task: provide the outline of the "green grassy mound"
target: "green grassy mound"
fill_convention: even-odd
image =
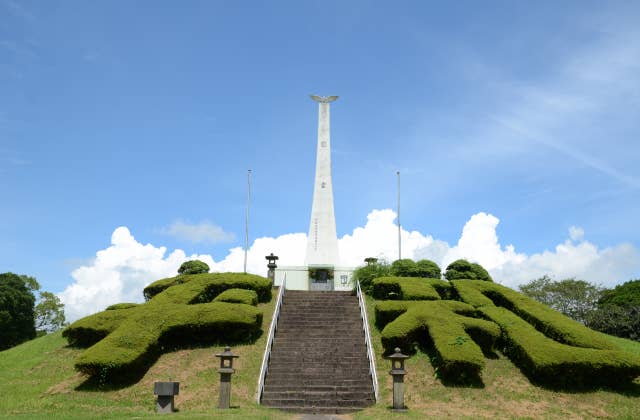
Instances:
[[[492,351],[495,342],[500,336],[500,328],[492,322],[466,316],[476,312],[472,306],[458,301],[425,301],[399,305],[394,302],[376,310],[376,316],[387,311],[397,313],[404,310],[396,319],[386,325],[382,331],[381,340],[386,353],[391,353],[396,346],[405,352],[414,353],[415,343],[434,349],[435,353],[433,363],[443,380],[465,383],[478,381],[484,365],[484,353]],[[380,320],[375,323],[381,324]]]
[[[216,302],[220,302],[239,303],[256,306],[258,302],[257,294],[254,290],[238,289],[228,289],[218,295],[214,300]]]
[[[372,293],[374,298],[384,300],[438,300],[449,295],[450,283],[437,279],[429,279],[413,277],[381,277],[373,280]]]
[[[247,300],[253,304],[260,298],[269,300],[271,296],[271,287],[268,279],[248,274],[223,273],[219,274],[202,274],[178,277],[188,280],[167,285],[162,279],[162,291],[156,294],[145,304],[133,306],[127,305],[115,305],[110,309],[76,321],[62,333],[71,345],[84,347],[91,346],[76,359],[76,369],[90,376],[99,377],[101,381],[110,381],[120,376],[141,374],[165,351],[196,344],[224,343],[229,344],[254,340],[261,333],[262,312],[251,304],[212,301],[227,290],[227,297],[240,296],[240,300]],[[245,290],[251,286],[258,290]],[[268,294],[264,289],[268,285]]]

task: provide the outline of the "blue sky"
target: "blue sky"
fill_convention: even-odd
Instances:
[[[338,236],[354,235],[354,229],[365,226],[374,209],[395,209],[396,169],[402,172],[402,225],[410,231],[454,249],[463,237],[463,228],[473,220],[497,236],[499,256],[463,255],[487,264],[497,273],[508,259],[522,280],[563,265],[551,275],[588,277],[594,260],[607,267],[588,279],[610,285],[640,277],[638,208],[640,204],[640,28],[640,4],[633,2],[376,2],[364,1],[220,2],[30,1],[0,0],[0,245],[0,270],[35,275],[46,289],[59,293],[80,280],[71,274],[80,267],[92,267],[99,251],[110,248],[116,227],[126,227],[137,243],[166,251],[164,258],[177,249],[221,261],[243,243],[247,168],[253,169],[250,238],[276,238],[284,234],[307,233],[314,175],[317,108],[307,94],[340,95],[332,107],[333,176]],[[572,271],[557,247],[568,244],[598,257]],[[510,244],[526,261],[556,257],[556,265],[517,266],[518,257],[506,257]],[[413,257],[441,255],[432,250],[420,253],[420,238]],[[482,249],[482,240],[468,249]],[[389,216],[375,221],[393,223]]]

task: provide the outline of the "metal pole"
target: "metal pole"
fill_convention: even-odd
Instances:
[[[244,272],[246,275],[247,269],[247,257],[249,237],[249,227],[248,229],[249,222],[249,208],[250,204],[251,184],[251,176],[252,170],[249,168],[247,176],[247,198],[245,220],[245,241],[244,264]]]
[[[397,171],[398,194],[397,209],[398,234],[398,257],[399,261],[402,257],[401,256],[401,230],[400,209],[400,171]]]

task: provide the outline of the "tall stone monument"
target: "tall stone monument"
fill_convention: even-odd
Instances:
[[[331,166],[330,119],[330,103],[336,100],[337,96],[322,97],[311,94],[312,99],[319,104],[318,121],[317,150],[314,190],[305,264],[310,268],[311,289],[323,290],[328,287],[328,279],[333,275],[333,271],[339,260],[332,187]]]
[[[304,266],[300,267],[282,267],[275,272],[275,285],[281,284],[286,279],[287,289],[308,290],[349,290],[352,286],[350,281],[353,268],[339,267],[340,262],[334,208],[331,168],[330,109],[330,103],[338,99],[338,96],[323,97],[314,95],[310,95],[312,99],[318,103],[318,116],[317,149],[314,189],[307,247]]]

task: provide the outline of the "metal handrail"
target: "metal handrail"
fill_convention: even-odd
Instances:
[[[375,357],[371,340],[371,336],[369,330],[369,325],[365,302],[359,280],[357,283],[357,293],[361,314],[363,321],[363,328],[365,335],[365,342],[367,349],[367,354],[369,361],[369,365],[374,391],[375,400],[378,401],[378,382],[375,361]]]
[[[264,383],[268,369],[268,365],[270,358],[274,336],[277,329],[277,324],[280,313],[286,282],[286,272],[278,293],[276,304],[270,326],[269,333],[262,362],[261,371],[258,384],[257,402],[260,404],[263,391],[264,391]]]

